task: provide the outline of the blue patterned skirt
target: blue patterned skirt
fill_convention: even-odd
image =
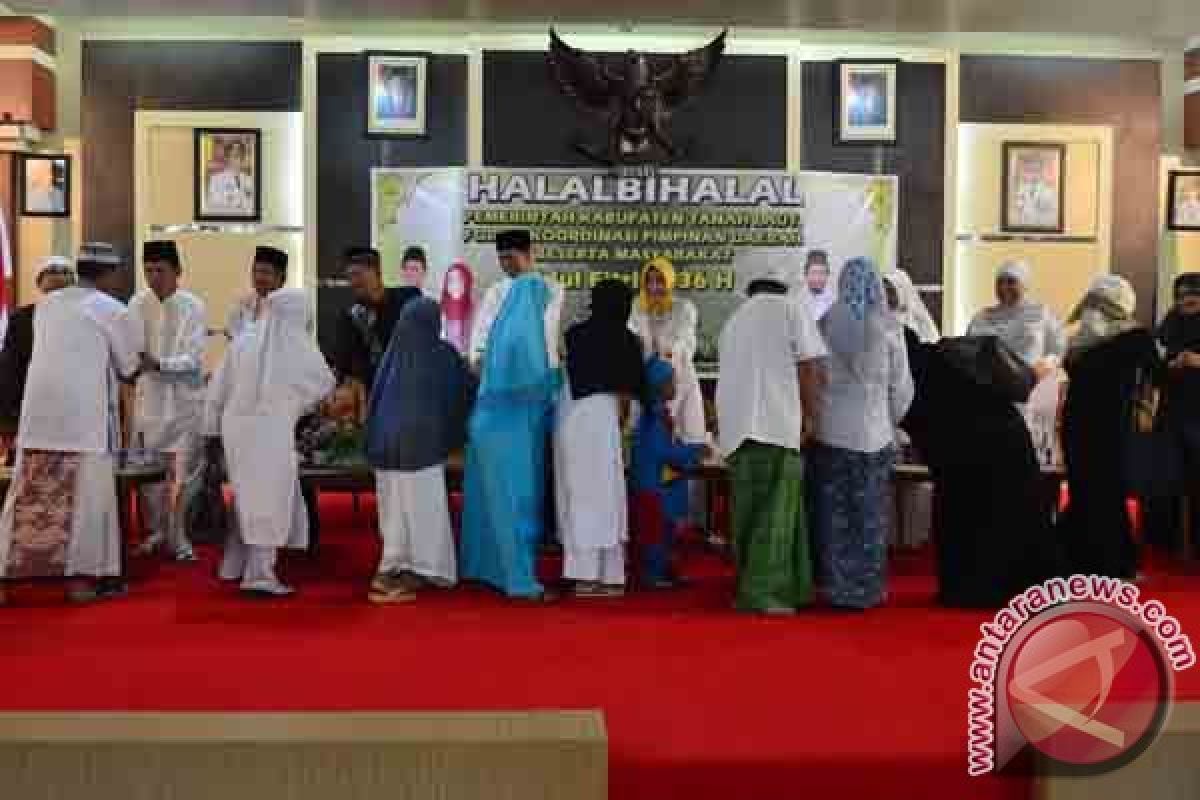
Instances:
[[[879,605],[884,597],[886,542],[892,504],[891,475],[896,451],[890,446],[874,453],[864,453],[819,445],[813,447],[810,463],[810,511],[817,553],[818,585],[827,592],[834,607],[862,609]]]

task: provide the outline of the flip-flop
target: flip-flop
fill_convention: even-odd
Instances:
[[[414,602],[417,598],[415,593],[396,590],[386,592],[373,590],[368,593],[368,599],[371,603],[379,605],[404,604]]]

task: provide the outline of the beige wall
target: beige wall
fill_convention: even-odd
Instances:
[[[71,214],[70,218],[17,217],[18,256],[15,272],[17,288],[17,304],[25,304],[35,302],[39,295],[35,283],[36,274],[43,259],[50,255],[74,256],[82,229],[82,195],[81,182],[83,171],[83,151],[78,137],[62,140],[54,147],[45,147],[45,151],[62,152],[72,156],[72,175]]]
[[[994,271],[1008,259],[1024,259],[1033,266],[1032,295],[1066,317],[1095,275],[1110,271],[1113,135],[1107,126],[1007,125],[964,124],[959,126],[956,213],[958,232],[952,288],[954,315],[946,327],[948,333],[962,333],[974,312],[994,302]],[[1065,143],[1064,237],[1092,241],[1032,241],[1023,234],[1007,234],[1001,231],[1003,150],[1004,141]],[[1012,237],[1007,241],[983,241],[990,236]]]
[[[283,112],[138,112],[135,116],[135,149],[136,239],[138,250],[147,239],[174,239],[179,247],[185,270],[183,285],[207,302],[210,328],[223,328],[234,299],[249,290],[249,268],[256,245],[276,245],[289,253],[289,285],[304,285],[305,261],[303,226],[304,202],[303,179],[303,137],[301,113]],[[198,127],[230,127],[262,129],[262,191],[263,213],[261,225],[235,225],[208,223],[202,230],[160,231],[155,226],[191,226],[194,213],[194,130]],[[210,360],[216,360],[223,348],[223,338],[214,336]]]

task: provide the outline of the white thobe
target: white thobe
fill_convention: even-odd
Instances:
[[[563,389],[558,408],[553,447],[557,528],[564,550],[564,578],[619,586],[625,583],[625,543],[628,537],[626,486],[618,398],[615,394],[594,394],[579,400],[573,399],[569,384]]]
[[[240,535],[246,545],[270,548],[307,546],[308,528],[298,478],[298,459],[295,447],[295,426],[299,417],[332,392],[336,380],[306,333],[308,300],[301,289],[283,289],[268,296],[262,322],[235,341],[209,386],[202,427],[206,436],[222,436],[230,478],[236,494]]]
[[[502,307],[514,280],[506,276],[489,286],[475,318],[474,327],[471,338],[470,361],[472,367],[477,367],[482,363],[491,329]],[[560,323],[564,300],[564,292],[560,285],[548,277],[542,275],[551,291],[551,298],[544,315],[544,326],[547,354],[551,368],[560,367],[559,341],[560,337]]]
[[[175,506],[180,490],[197,450],[204,403],[203,357],[207,342],[207,315],[204,303],[193,294],[179,289],[163,302],[148,288],[136,294],[129,305],[131,320],[143,329],[146,353],[159,361],[160,370],[140,375],[135,392],[133,434],[138,446],[164,452],[169,460],[170,481],[142,488],[146,520],[152,534],[151,543],[169,539],[168,544],[178,552],[187,550],[187,538]]]
[[[698,314],[692,301],[676,297],[669,311],[662,314],[647,312],[636,305],[630,317],[630,329],[640,337],[646,357],[654,355],[669,359],[676,375],[676,397],[669,406],[678,437],[685,443],[707,443],[707,432],[702,391],[695,369],[694,360],[697,343]]]
[[[788,295],[759,294],[750,298],[738,308],[726,323],[719,340],[719,375],[716,396],[720,448],[725,456],[731,455],[746,441],[797,450],[801,447],[803,419],[797,364],[826,356],[827,350],[809,310],[803,303]]]
[[[411,471],[379,470],[375,472],[382,551],[378,574],[387,575],[409,572],[444,586],[456,584],[457,573],[454,537],[448,509],[444,465],[439,464],[425,469]]]
[[[55,292],[42,300],[34,319],[34,345],[16,444],[19,451],[40,450],[82,454],[72,498],[63,498],[73,504],[65,569],[65,575],[114,576],[120,574],[120,533],[114,477],[114,453],[119,447],[117,375],[129,375],[135,370],[142,347],[140,332],[130,321],[124,305],[107,295],[88,287],[72,287]],[[16,494],[10,490],[0,517],[0,575],[6,570],[12,541]],[[12,485],[17,485],[22,469],[20,452]]]

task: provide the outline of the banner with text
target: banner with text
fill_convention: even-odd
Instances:
[[[698,361],[715,362],[717,337],[724,321],[741,300],[748,281],[769,267],[783,267],[799,287],[810,251],[824,251],[831,269],[828,291],[836,291],[837,270],[847,259],[866,255],[883,269],[893,267],[896,259],[898,190],[896,177],[819,173],[663,170],[647,176],[619,176],[605,170],[417,168],[372,170],[372,239],[383,260],[387,284],[399,281],[400,261],[405,246],[421,245],[430,256],[426,292],[438,297],[446,269],[454,259],[463,258],[475,274],[479,293],[501,276],[493,245],[496,232],[510,228],[530,229],[539,268],[556,279],[567,289],[566,325],[585,314],[588,288],[608,276],[628,279],[636,289],[640,266],[657,255],[670,259],[676,268],[677,290],[696,304],[700,319]]]

